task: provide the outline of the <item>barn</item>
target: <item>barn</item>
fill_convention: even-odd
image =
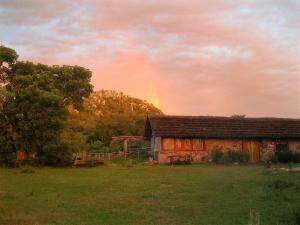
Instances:
[[[194,161],[202,161],[210,156],[211,151],[216,147],[225,151],[237,151],[241,150],[249,153],[250,162],[266,161],[277,151],[285,151],[300,152],[300,119],[274,118],[257,118],[235,117],[194,116],[181,116],[159,115],[148,115],[145,127],[145,137],[151,140],[151,149],[154,154],[154,158],[160,163],[169,162],[174,155],[181,156],[189,156]]]

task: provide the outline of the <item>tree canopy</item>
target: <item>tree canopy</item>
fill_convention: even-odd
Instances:
[[[0,50],[1,82],[0,83],[1,89],[0,96],[1,101],[0,122],[1,130],[9,130],[9,136],[4,140],[0,139],[0,147],[5,144],[9,140],[13,140],[15,148],[27,152],[33,151],[37,153],[38,160],[43,163],[57,163],[61,154],[57,151],[62,148],[62,143],[60,137],[64,127],[68,112],[67,107],[71,105],[78,110],[82,109],[82,102],[83,97],[88,97],[94,87],[90,84],[91,74],[89,70],[79,66],[51,66],[40,64],[35,64],[31,62],[17,61],[17,55],[15,51],[1,45]]]

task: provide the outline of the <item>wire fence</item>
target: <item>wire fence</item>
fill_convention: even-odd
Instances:
[[[132,148],[134,147],[130,148],[129,148],[127,152],[123,151],[109,152],[84,152],[74,153],[73,156],[74,159],[93,160],[102,160],[106,161],[119,160],[117,159],[123,160],[121,159],[129,160],[129,159],[141,161],[146,161],[150,158],[153,157],[153,152],[152,152],[150,147],[138,147]]]

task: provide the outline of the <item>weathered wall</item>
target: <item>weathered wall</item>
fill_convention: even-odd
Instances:
[[[207,151],[160,151],[158,155],[158,161],[161,163],[169,162],[170,161],[169,156],[176,155],[187,155],[187,154],[192,156],[194,162],[195,161],[203,161],[204,158],[209,156]]]
[[[207,160],[209,156],[211,151],[216,147],[220,147],[226,151],[233,150],[235,151],[242,150],[242,140],[234,139],[230,140],[226,139],[186,139],[162,138],[160,144],[161,142],[161,150],[160,150],[157,158],[159,162],[169,162],[169,156],[176,155],[184,155],[188,154],[191,155],[194,161],[200,161]]]
[[[205,147],[206,151],[212,152],[211,151],[216,147],[220,147],[225,151],[234,150],[232,151],[237,151],[242,150],[242,140],[236,139],[208,139],[206,140],[205,141]]]
[[[295,153],[295,152],[300,153],[300,141],[288,141],[288,145],[290,150]]]
[[[293,152],[300,152],[300,139],[299,141],[295,140],[263,140],[261,146],[261,161],[264,161],[269,160],[271,155],[275,154],[276,150],[276,144],[286,144],[288,145],[288,149],[292,151]]]
[[[276,149],[276,141],[272,140],[263,140],[261,146],[260,153],[260,157],[261,161],[268,161],[273,154],[275,153]]]
[[[188,154],[192,155],[194,161],[201,161],[208,158],[211,152],[215,147],[219,147],[226,151],[232,150],[237,151],[242,150],[247,151],[247,146],[249,142],[255,143],[255,151],[250,159],[251,162],[265,161],[269,160],[271,155],[275,154],[276,148],[276,144],[287,144],[289,149],[293,152],[300,152],[300,141],[284,140],[251,140],[229,139],[180,139],[168,138],[155,139],[155,148],[157,152],[156,157],[160,162],[169,162],[169,156],[175,155],[184,155]]]

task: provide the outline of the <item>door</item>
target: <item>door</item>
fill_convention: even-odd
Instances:
[[[258,141],[250,140],[243,140],[243,151],[245,151],[249,153],[249,161],[252,162],[258,162],[260,158],[260,154],[259,143]]]

